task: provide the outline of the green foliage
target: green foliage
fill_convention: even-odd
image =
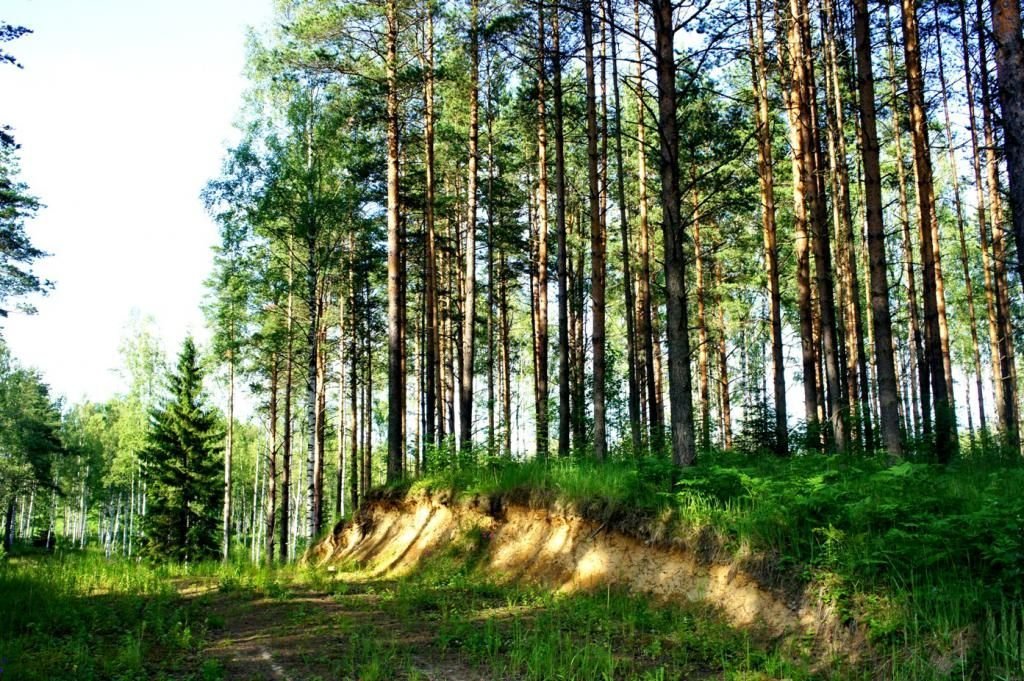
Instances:
[[[144,470],[149,484],[149,505],[145,518],[147,551],[151,555],[183,561],[195,561],[216,555],[218,548],[219,512],[222,490],[221,465],[222,431],[215,413],[205,406],[202,390],[202,375],[194,343],[190,337],[185,340],[176,371],[169,376],[170,395],[163,405],[153,412],[148,446],[143,453]]]
[[[0,503],[5,511],[17,495],[24,494],[35,488],[52,489],[52,473],[55,463],[65,451],[60,435],[60,415],[57,403],[50,397],[48,388],[36,371],[22,368],[10,355],[5,344],[0,339]]]
[[[50,282],[40,279],[31,269],[32,265],[46,254],[32,244],[25,230],[25,222],[32,219],[41,207],[39,200],[29,193],[28,186],[18,178],[19,171],[16,145],[0,142],[0,306],[12,298],[20,298],[33,293],[48,291],[53,286]],[[34,312],[33,307],[22,304],[23,311]],[[7,317],[7,309],[0,309],[0,316]],[[0,62],[4,55],[0,51]],[[3,129],[4,136],[9,137]]]

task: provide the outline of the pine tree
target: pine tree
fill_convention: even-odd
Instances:
[[[223,433],[215,413],[205,406],[202,385],[203,375],[199,366],[194,341],[188,336],[179,355],[177,370],[168,377],[170,395],[163,405],[152,413],[149,443],[142,458],[149,485],[149,505],[145,519],[146,547],[150,555],[184,561],[215,557],[219,549],[219,516],[222,491],[221,464]]]

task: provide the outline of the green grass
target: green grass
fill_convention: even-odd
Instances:
[[[72,553],[63,555],[12,557],[0,564],[0,665],[5,679],[142,679],[181,678],[189,676],[183,660],[196,649],[205,625],[194,620],[187,605],[181,602],[171,580],[179,571],[125,560],[108,561],[98,553]]]
[[[351,566],[339,566],[337,575],[303,567],[265,568],[238,563],[180,566],[104,558],[93,551],[0,558],[0,679],[220,679],[226,677],[225,658],[210,654],[211,641],[232,639],[238,620],[258,621],[269,647],[280,635],[294,655],[281,660],[294,678],[371,679],[444,678],[446,665],[460,665],[496,679],[829,679],[1024,679],[1024,607],[1021,594],[1024,558],[1024,467],[986,459],[961,460],[949,466],[865,457],[796,456],[791,459],[713,453],[677,476],[663,461],[622,459],[599,466],[587,460],[555,460],[545,463],[485,462],[477,467],[453,466],[383,495],[428,493],[564,508],[622,530],[667,543],[681,541],[721,561],[741,557],[764,584],[782,589],[821,588],[842,616],[865,626],[870,647],[859,665],[814,658],[808,640],[776,641],[731,626],[707,605],[660,604],[612,589],[563,596],[534,585],[498,582],[486,570],[487,536],[472,531],[401,579],[371,579]]]

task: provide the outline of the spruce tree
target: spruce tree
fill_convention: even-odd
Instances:
[[[223,432],[214,411],[206,407],[202,387],[203,374],[198,364],[196,347],[192,338],[187,337],[179,357],[177,368],[168,378],[170,393],[164,404],[152,413],[148,447],[142,457],[148,479],[148,506],[145,523],[147,552],[152,556],[184,561],[194,561],[218,556],[219,516],[223,480],[220,475],[223,438]]]

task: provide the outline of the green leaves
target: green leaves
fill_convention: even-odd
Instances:
[[[52,483],[51,473],[55,459],[65,451],[59,435],[60,416],[57,404],[50,396],[48,387],[36,371],[22,368],[10,356],[4,343],[0,339],[0,502],[7,503],[13,496],[23,493],[33,486],[49,487]]]

